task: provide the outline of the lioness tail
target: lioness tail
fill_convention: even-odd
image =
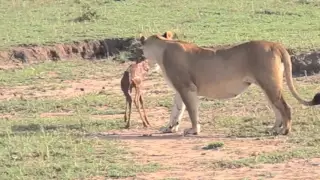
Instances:
[[[307,101],[301,98],[295,88],[293,84],[292,71],[292,65],[290,56],[288,52],[285,48],[281,47],[280,50],[282,58],[281,56],[281,58],[284,65],[285,76],[286,78],[287,84],[293,96],[301,103],[307,106],[319,105],[320,103],[320,93],[317,93],[311,101]]]

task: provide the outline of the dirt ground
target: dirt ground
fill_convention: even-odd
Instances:
[[[183,137],[181,133],[183,129],[191,125],[186,112],[184,115],[179,133],[171,134],[162,134],[158,131],[160,127],[166,124],[169,118],[169,112],[168,108],[162,107],[155,107],[147,110],[152,127],[148,129],[142,128],[141,121],[134,107],[131,121],[135,121],[137,125],[128,130],[116,130],[108,132],[102,132],[90,135],[100,138],[112,139],[119,139],[130,152],[134,154],[135,160],[142,163],[151,162],[155,162],[161,164],[165,169],[152,173],[143,173],[133,178],[125,178],[128,179],[177,179],[192,180],[196,179],[203,180],[215,179],[219,180],[224,179],[275,179],[279,180],[288,179],[318,179],[320,176],[320,159],[316,158],[309,160],[294,159],[284,163],[274,164],[264,164],[254,168],[246,167],[238,168],[216,169],[209,164],[213,161],[239,159],[245,157],[254,157],[262,153],[280,150],[288,150],[292,148],[290,144],[286,143],[287,137],[279,137],[271,139],[241,138],[232,138],[228,137],[224,134],[219,134],[212,132],[205,132],[199,136]],[[88,93],[98,93],[102,90],[122,96],[119,86],[119,79],[105,80],[97,78],[85,79],[77,81],[65,81],[62,83],[68,86],[64,89],[52,89],[51,86],[55,86],[58,84],[48,84],[40,89],[33,88],[29,86],[21,86],[0,88],[0,100],[10,99],[17,96],[23,98],[35,98],[52,97],[61,99],[78,96]],[[156,91],[153,87],[156,85],[159,91],[171,91],[165,84],[161,78],[152,78],[147,80],[146,87],[146,96],[153,96],[157,95]],[[223,149],[213,150],[203,150],[202,147],[207,144],[216,141],[222,141],[224,145]],[[52,116],[64,116],[69,113],[43,113],[41,117]],[[123,117],[123,113],[114,115],[95,115],[111,119],[117,117]],[[11,114],[1,114],[2,117],[10,118]],[[56,76],[53,71],[52,76]]]
[[[308,160],[294,159],[285,163],[271,164],[265,164],[252,168],[247,167],[239,168],[218,170],[211,167],[208,163],[221,160],[230,160],[256,156],[260,154],[280,150],[289,150],[293,147],[288,146],[285,137],[273,139],[258,140],[254,138],[228,138],[222,134],[206,134],[204,133],[199,136],[185,137],[181,133],[169,134],[162,134],[157,130],[166,122],[169,111],[164,114],[164,110],[158,109],[149,114],[153,117],[158,116],[153,122],[154,128],[147,130],[136,129],[116,131],[100,133],[96,136],[102,138],[114,138],[123,141],[125,144],[135,156],[137,161],[142,163],[151,162],[156,162],[161,164],[168,169],[148,174],[143,173],[134,178],[125,178],[130,179],[148,180],[151,179],[177,179],[192,180],[197,179],[201,180],[242,179],[273,179],[277,180],[288,179],[318,179],[320,176],[320,158],[315,158]],[[202,147],[206,144],[218,141],[223,142],[225,147],[218,150],[203,150]],[[187,128],[190,124],[186,118],[185,118],[180,130]],[[160,111],[163,115],[159,117]]]

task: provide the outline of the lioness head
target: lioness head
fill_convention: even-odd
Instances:
[[[149,61],[151,64],[156,66],[156,69],[159,69],[158,65],[155,64],[158,62],[156,62],[158,58],[156,58],[157,54],[159,54],[160,51],[161,53],[161,47],[159,50],[159,47],[156,42],[159,40],[172,40],[176,38],[177,38],[176,34],[170,31],[167,31],[161,35],[158,34],[152,35],[146,38],[145,36],[141,35],[140,36],[140,41],[142,46],[143,54],[145,58],[150,59],[150,61]]]
[[[156,38],[154,37],[159,38],[164,38],[169,40],[176,39],[177,37],[177,35],[171,31],[166,31],[166,32],[161,35],[161,36],[157,34],[156,35],[152,35],[147,38],[144,36],[140,34],[140,41],[142,45],[144,45],[147,39],[152,38]]]

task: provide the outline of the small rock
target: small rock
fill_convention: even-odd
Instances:
[[[253,152],[252,151],[251,156],[257,156],[261,153],[257,152]]]
[[[313,166],[320,166],[320,163],[314,163],[310,164]]]
[[[102,90],[97,93],[99,94],[106,94],[105,90]]]

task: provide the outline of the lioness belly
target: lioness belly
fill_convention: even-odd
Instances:
[[[223,82],[223,80],[219,82],[216,81],[204,84],[199,85],[198,90],[198,95],[203,96],[204,96],[216,99],[223,99],[232,98],[236,97],[248,88],[251,84],[250,80],[246,78],[242,79],[238,79],[226,81]]]

